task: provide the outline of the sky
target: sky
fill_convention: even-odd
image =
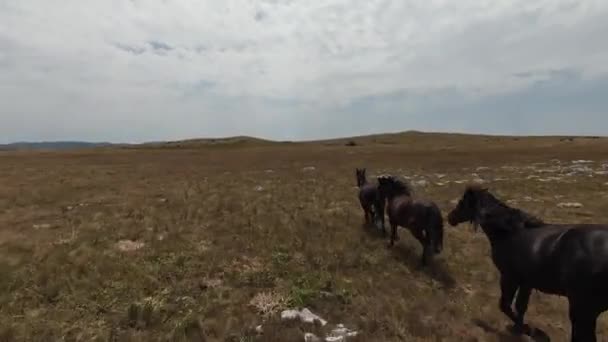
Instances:
[[[0,142],[67,140],[134,142],[245,135],[281,140],[301,140],[411,130],[527,135],[562,134],[585,135],[608,135],[608,1],[600,0],[265,0],[64,0],[60,3],[46,0],[0,0]]]

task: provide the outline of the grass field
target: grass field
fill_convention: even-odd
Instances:
[[[75,152],[0,152],[0,341],[303,341],[304,332],[321,333],[340,323],[361,333],[350,341],[521,341],[507,333],[508,320],[498,311],[498,277],[489,257],[489,246],[484,236],[467,225],[446,228],[445,247],[432,270],[417,269],[421,247],[406,230],[399,230],[401,239],[392,250],[386,248],[386,239],[363,224],[363,214],[356,199],[355,167],[367,167],[369,175],[385,173],[409,177],[419,197],[435,200],[446,216],[468,181],[483,180],[494,194],[514,205],[552,222],[608,222],[608,138],[523,138],[411,133],[307,143],[275,143],[244,138],[219,142],[197,141],[133,148],[106,148]],[[526,321],[550,334],[553,341],[566,341],[569,331],[565,299],[533,292]],[[283,308],[306,307],[330,322],[326,327],[279,320]],[[598,329],[600,340],[608,338],[608,323],[602,317]],[[581,208],[559,208],[564,202],[580,202]],[[255,331],[260,324],[264,334]]]

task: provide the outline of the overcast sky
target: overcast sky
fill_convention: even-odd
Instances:
[[[0,143],[24,140],[75,140],[129,142],[214,136],[243,135],[295,140],[415,129],[419,130],[525,134],[608,134],[608,0],[457,0],[61,0],[0,0]]]

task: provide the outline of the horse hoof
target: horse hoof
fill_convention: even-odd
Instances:
[[[518,335],[523,335],[532,336],[534,331],[533,327],[532,329],[528,324],[525,324],[521,325],[513,325],[509,327],[509,329],[513,334]]]

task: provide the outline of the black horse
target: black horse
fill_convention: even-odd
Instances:
[[[359,189],[359,193],[358,196],[360,204],[364,212],[365,220],[365,224],[381,222],[381,229],[385,235],[384,220],[384,201],[381,199],[377,185],[368,182],[366,175],[366,168],[358,169],[357,167],[356,172],[357,185]]]
[[[443,238],[444,228],[442,215],[438,206],[433,202],[414,199],[411,187],[406,183],[399,180],[392,176],[382,176],[378,178],[378,186],[382,199],[388,200],[387,209],[391,231],[390,248],[398,240],[397,229],[400,226],[408,229],[417,240],[422,244],[423,248],[421,263],[424,266],[428,264],[433,255],[441,253],[443,246]]]
[[[569,305],[569,316],[571,324],[571,342],[596,342],[596,322],[599,315],[608,309],[608,225],[590,224],[550,224],[520,210],[508,206],[492,195],[487,189],[476,186],[468,186],[458,204],[449,214],[448,221],[452,226],[468,221],[481,226],[491,245],[492,259],[500,274],[501,297],[499,304],[500,310],[512,320],[516,332],[529,334],[531,330],[523,321],[528,305],[530,295],[533,288],[545,293],[568,297]],[[511,309],[515,297],[515,312]]]

